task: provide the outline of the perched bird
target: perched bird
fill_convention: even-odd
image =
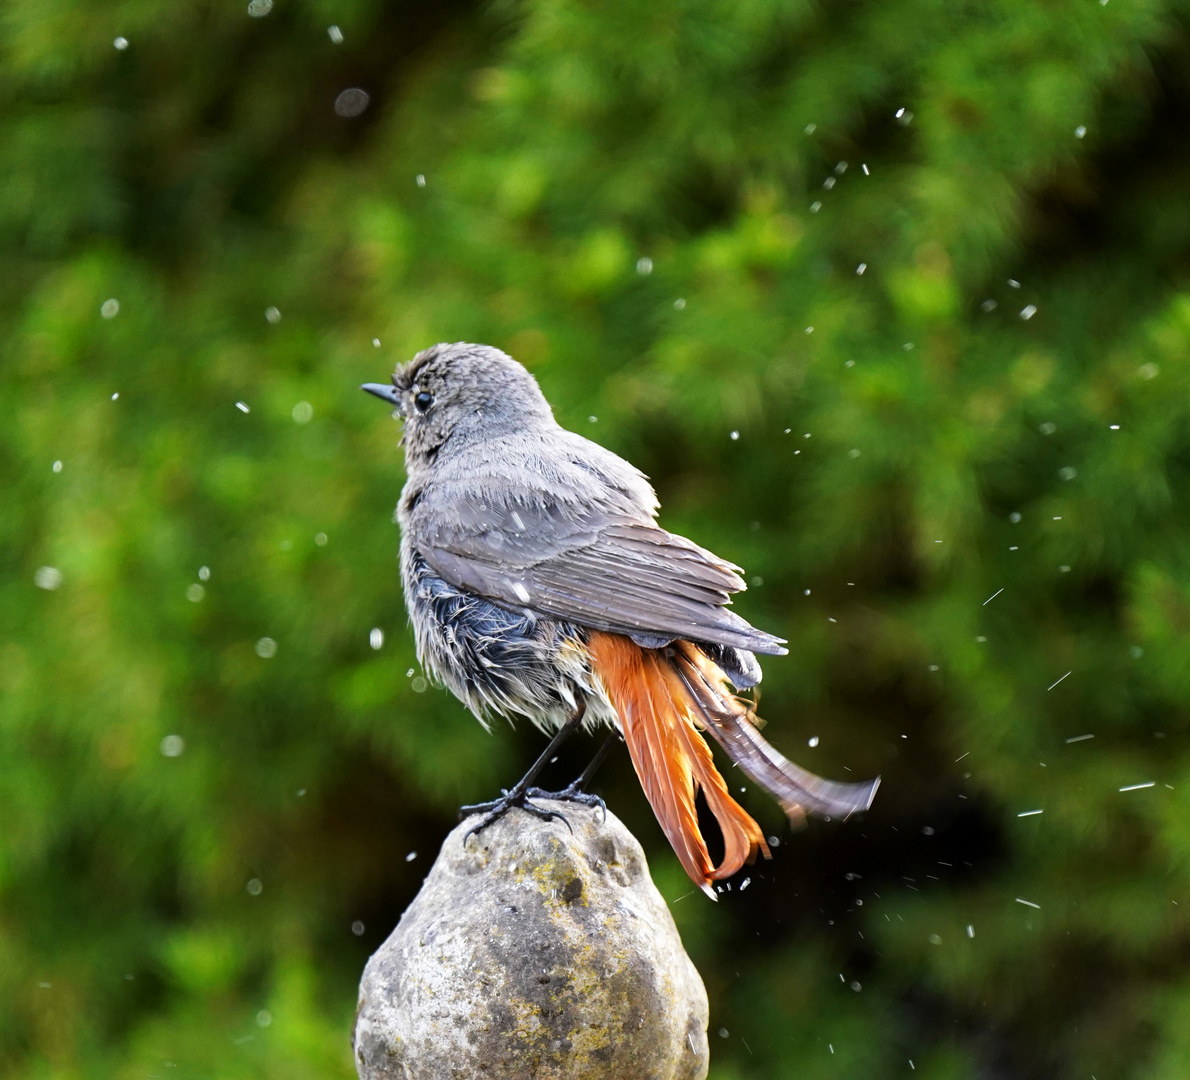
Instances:
[[[491,716],[523,715],[555,737],[529,773],[500,799],[462,810],[485,814],[476,831],[515,806],[542,817],[553,816],[533,800],[549,796],[592,805],[601,801],[581,791],[592,769],[562,793],[547,793],[531,786],[538,772],[577,725],[609,725],[623,737],[649,803],[686,872],[713,899],[711,882],[729,877],[768,848],[759,825],[731,796],[701,733],[708,731],[742,772],[770,793],[795,822],[807,812],[843,816],[869,807],[879,782],[839,783],[820,778],[787,760],[760,735],[749,703],[734,694],[760,683],[761,670],[754,654],[784,655],[783,640],[752,627],[729,608],[731,595],[746,588],[739,568],[656,524],[659,502],[645,475],[611,451],[559,426],[533,375],[508,355],[490,346],[458,343],[428,347],[395,371],[390,384],[365,384],[363,389],[389,402],[403,419],[407,479],[397,507],[402,582],[420,662],[431,677],[448,688],[486,725]],[[720,827],[725,853],[716,867],[699,828],[695,798],[699,789]]]

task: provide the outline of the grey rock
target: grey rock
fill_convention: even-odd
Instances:
[[[419,894],[363,972],[354,1038],[356,1066],[362,1080],[704,1080],[708,1066],[708,1003],[703,983],[683,948],[668,907],[653,884],[640,845],[616,817],[570,804],[547,804],[567,816],[575,832],[559,821],[543,822],[517,809],[464,844],[471,822],[464,822],[449,835]]]

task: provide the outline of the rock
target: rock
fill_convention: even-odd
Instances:
[[[561,821],[544,822],[517,809],[464,844],[471,822],[463,822],[448,837],[419,894],[364,970],[353,1039],[360,1080],[700,1080],[708,1070],[708,1003],[703,983],[683,948],[670,912],[651,880],[641,846],[615,816],[564,803],[542,803],[568,816],[574,834]]]

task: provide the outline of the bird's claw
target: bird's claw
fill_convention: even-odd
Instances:
[[[597,807],[601,813],[601,822],[605,822],[607,814],[606,803],[601,797],[585,792],[581,788],[576,780],[566,788],[558,792],[548,792],[538,788],[532,787],[527,790],[527,795],[533,798],[571,802],[584,806],[593,808]]]
[[[459,809],[460,819],[477,814],[484,814],[483,818],[465,834],[464,843],[498,820],[514,808],[519,808],[544,821],[559,820],[573,833],[569,820],[561,813],[536,805],[530,798],[557,797],[539,789],[531,788],[524,791],[511,793],[503,788],[501,798],[489,802],[464,806]]]

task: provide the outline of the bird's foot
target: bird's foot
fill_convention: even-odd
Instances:
[[[459,811],[460,819],[479,814],[484,815],[479,822],[470,829],[464,838],[464,844],[472,836],[478,834],[514,808],[519,808],[544,821],[560,820],[572,831],[570,824],[564,815],[537,805],[530,799],[546,797],[553,798],[558,797],[535,788],[519,789],[515,788],[511,791],[503,790],[500,798],[484,803],[462,806]]]
[[[599,796],[585,792],[582,788],[583,784],[581,779],[573,782],[566,788],[558,792],[548,792],[538,788],[532,787],[527,790],[527,795],[533,798],[570,802],[580,805],[593,808],[598,807],[602,816],[601,820],[606,821],[607,811],[605,801]]]

